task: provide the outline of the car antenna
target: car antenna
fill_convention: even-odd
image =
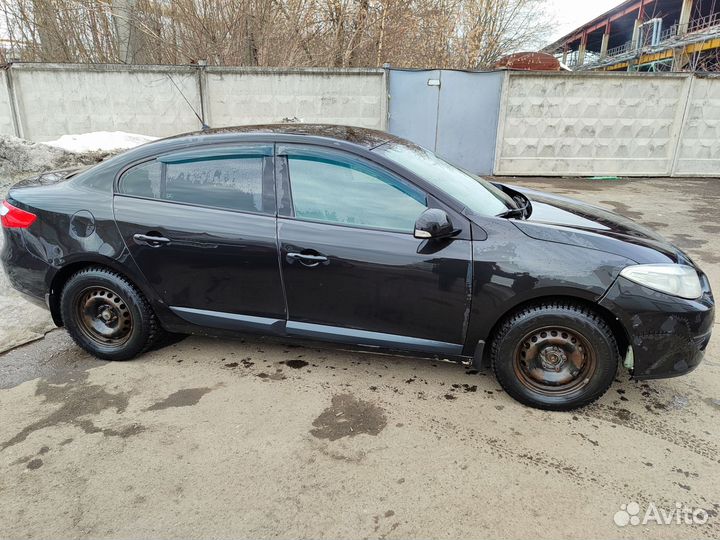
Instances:
[[[184,100],[190,108],[200,122],[202,127],[202,132],[207,131],[211,128],[206,124],[204,120],[198,113],[177,84],[169,73],[166,73],[167,76],[180,94]]]

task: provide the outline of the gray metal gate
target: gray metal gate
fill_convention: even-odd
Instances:
[[[478,174],[492,174],[503,77],[503,72],[469,72],[445,70],[389,70],[389,112],[388,131],[434,151],[448,161]]]

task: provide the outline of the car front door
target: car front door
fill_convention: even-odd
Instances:
[[[208,147],[167,154],[133,166],[124,172],[119,179],[114,200],[115,219],[132,257],[159,297],[181,318],[200,325],[239,330],[268,329],[284,322],[286,314],[277,253],[273,145],[243,144],[224,147]]]
[[[451,240],[420,240],[413,236],[415,219],[430,205],[434,205],[433,199],[409,182],[379,165],[350,153],[318,146],[277,145],[279,200],[278,235],[281,265],[288,309],[287,332],[292,335],[419,351],[433,351],[439,354],[460,354],[464,341],[470,298],[472,251],[468,221],[458,214],[451,216],[461,233]]]

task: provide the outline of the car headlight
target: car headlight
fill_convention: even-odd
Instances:
[[[643,264],[625,267],[619,274],[624,277],[637,283],[664,293],[688,299],[698,299],[702,294],[702,287],[696,270],[691,266],[676,264]]]

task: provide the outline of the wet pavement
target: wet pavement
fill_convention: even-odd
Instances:
[[[190,337],[131,362],[103,363],[84,354],[61,330],[0,356],[0,537],[272,537],[465,538],[486,537],[711,538],[720,536],[720,485],[717,481],[720,454],[720,331],[716,330],[705,361],[693,374],[675,379],[634,383],[622,374],[598,403],[570,414],[538,411],[516,404],[499,387],[490,373],[444,362],[344,351],[328,346],[301,346],[257,338],[230,340]],[[678,179],[638,179],[630,181],[599,181],[560,179],[512,179],[515,183],[587,200],[618,211],[654,228],[686,250],[705,269],[716,291],[720,290],[720,180]],[[633,510],[637,501],[641,519],[650,505],[669,513],[679,505],[707,512],[708,523],[615,525],[615,513]]]

